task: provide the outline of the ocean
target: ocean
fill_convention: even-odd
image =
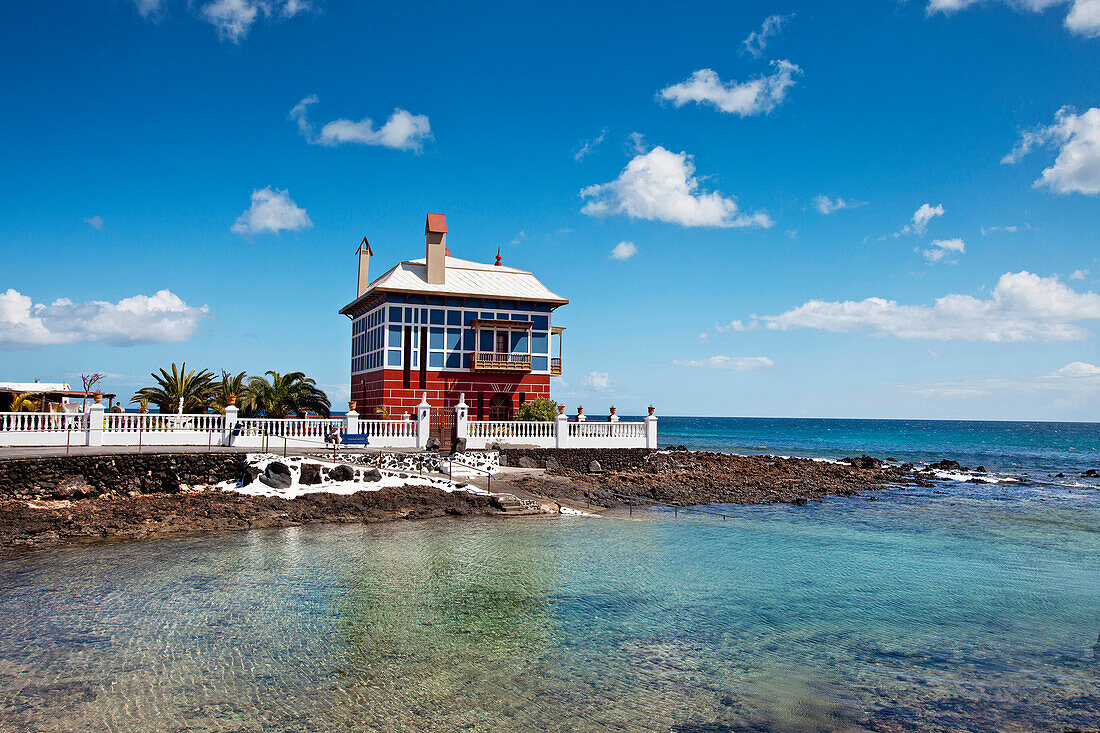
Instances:
[[[730,519],[658,511],[507,519],[479,518],[285,528],[0,552],[0,731],[362,731],[366,730],[573,731],[1058,731],[1100,727],[1100,482],[1078,475],[1100,463],[1100,426],[1093,424],[768,420],[661,417],[661,442],[714,450],[833,459],[861,453],[922,463],[948,458],[986,467],[999,483],[979,484],[948,476],[928,487],[901,487],[800,505],[723,506]]]

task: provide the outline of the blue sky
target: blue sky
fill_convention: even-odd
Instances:
[[[78,381],[81,371],[107,371],[106,387],[128,393],[172,360],[218,370],[303,370],[316,378],[337,402],[348,398],[349,323],[336,312],[355,295],[355,247],[365,234],[376,252],[373,270],[423,254],[424,212],[446,213],[453,255],[489,262],[501,246],[504,263],[530,270],[571,302],[556,317],[566,327],[565,372],[554,397],[597,415],[612,403],[628,415],[653,402],[663,414],[1096,420],[1100,399],[1100,4],[1095,0],[924,0],[847,3],[579,4],[369,4],[322,0],[91,0],[13,5],[2,28],[0,241],[5,263],[0,290],[0,380]]]

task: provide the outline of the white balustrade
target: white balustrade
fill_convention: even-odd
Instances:
[[[86,430],[87,418],[82,414],[66,413],[2,412],[0,416],[0,432],[59,432],[71,430]]]

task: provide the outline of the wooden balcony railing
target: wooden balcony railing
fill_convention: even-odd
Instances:
[[[552,357],[550,364],[550,372],[552,376],[560,376],[562,371],[562,365],[560,357]]]
[[[517,354],[497,352],[479,352],[474,353],[471,363],[471,371],[497,371],[520,372],[530,372],[532,368],[532,357],[528,354]]]

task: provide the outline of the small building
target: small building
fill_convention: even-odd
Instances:
[[[550,378],[561,374],[561,336],[564,329],[552,323],[555,310],[569,302],[548,289],[530,272],[503,265],[498,247],[495,265],[454,258],[447,247],[447,221],[443,214],[428,214],[425,225],[425,257],[400,262],[372,281],[367,278],[372,250],[365,237],[358,251],[358,296],[339,312],[352,320],[351,397],[363,417],[374,417],[380,409],[394,418],[414,413],[423,393],[433,406],[452,407],[464,393],[473,420],[510,420],[516,407],[530,399],[550,396]]]
[[[78,411],[85,400],[86,395],[83,391],[71,389],[68,383],[35,382],[0,382],[0,412],[9,412],[16,395],[27,394],[35,401],[40,403],[37,412],[63,412]],[[110,403],[117,396],[113,393],[101,393]]]

